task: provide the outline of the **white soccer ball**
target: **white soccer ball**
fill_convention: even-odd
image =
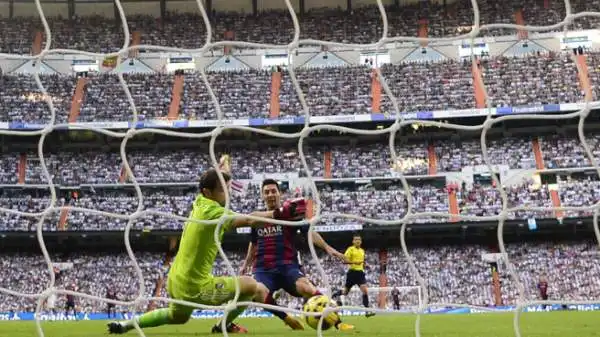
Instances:
[[[330,307],[336,307],[336,303],[324,295],[318,295],[312,297],[307,301],[303,307],[303,311],[310,313],[322,313],[325,309],[328,303]],[[323,320],[322,329],[327,330],[335,326],[336,323],[340,321],[340,318],[337,312],[330,312]],[[314,329],[317,329],[321,315],[309,316],[305,314],[304,319],[308,326]]]

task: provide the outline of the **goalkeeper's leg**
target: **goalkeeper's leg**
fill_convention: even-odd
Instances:
[[[199,295],[191,297],[185,295],[193,292],[188,289],[181,288],[169,282],[167,286],[170,297],[200,304],[211,305],[222,305],[235,297],[235,285],[236,279],[231,277],[216,277],[206,282],[202,287],[192,290]],[[174,303],[170,303],[168,308],[159,309],[151,311],[135,319],[141,328],[148,328],[171,324],[183,324],[187,322],[195,308],[184,305]],[[248,301],[252,300],[256,297],[263,299],[266,295],[265,291],[259,292],[259,287],[255,280],[249,277],[240,277],[240,294],[239,301]],[[245,310],[245,307],[238,307],[234,310],[230,311],[226,319],[227,327],[228,332],[245,332],[246,329],[231,322]],[[134,329],[134,325],[133,321],[124,321],[120,322],[112,322],[108,324],[109,333],[121,334]],[[218,325],[213,328],[213,332],[220,332],[222,326]]]
[[[257,302],[264,303],[268,293],[268,289],[263,284],[258,282],[251,277],[245,276],[239,277],[240,287],[240,296],[238,300],[240,302],[252,301]],[[246,306],[237,306],[234,310],[230,311],[225,319],[225,325],[228,333],[246,333],[247,329],[232,322],[246,309]],[[215,278],[220,279],[223,285],[223,297],[217,301],[221,304],[225,303],[233,299],[235,295],[235,286],[236,278],[228,277]],[[212,333],[222,333],[223,320],[220,320],[212,329]]]

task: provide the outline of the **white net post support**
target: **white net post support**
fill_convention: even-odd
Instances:
[[[122,75],[117,75],[130,104],[133,114],[132,128],[124,132],[117,132],[76,124],[55,124],[56,110],[40,80],[39,73],[41,62],[36,62],[34,78],[51,112],[50,122],[42,130],[26,131],[0,130],[0,134],[16,136],[39,136],[38,153],[43,173],[47,180],[51,195],[50,206],[41,213],[29,213],[0,208],[0,212],[29,217],[39,218],[36,233],[50,276],[48,287],[41,293],[27,294],[0,287],[0,292],[35,299],[37,303],[35,319],[38,335],[44,336],[39,316],[44,300],[51,295],[68,294],[118,305],[139,307],[148,301],[174,302],[198,308],[223,309],[225,314],[240,304],[274,308],[263,304],[238,302],[240,285],[236,283],[236,295],[234,300],[227,305],[216,307],[200,305],[194,303],[164,298],[144,297],[145,289],[142,272],[130,246],[129,233],[135,220],[146,215],[158,215],[186,221],[184,217],[143,209],[143,196],[126,157],[126,146],[129,139],[136,135],[152,133],[178,137],[199,138],[210,138],[210,156],[214,168],[219,168],[215,153],[215,140],[226,129],[237,129],[282,138],[298,139],[298,151],[309,181],[315,202],[315,215],[309,222],[311,231],[320,220],[338,217],[353,219],[380,225],[402,224],[400,233],[402,249],[411,271],[423,292],[422,305],[418,308],[415,329],[416,336],[420,337],[420,317],[424,310],[432,306],[449,305],[459,307],[470,307],[485,310],[491,309],[453,303],[429,303],[425,281],[420,275],[407,249],[405,238],[406,225],[411,223],[413,219],[428,216],[444,219],[451,215],[444,213],[413,213],[412,200],[406,179],[401,173],[399,177],[407,195],[408,207],[406,215],[401,219],[390,221],[364,218],[349,214],[322,213],[320,197],[303,152],[303,141],[314,131],[329,130],[361,135],[388,134],[392,161],[397,163],[394,141],[396,134],[401,128],[417,122],[403,119],[397,102],[380,71],[376,70],[386,95],[391,99],[395,112],[395,122],[386,129],[368,131],[327,124],[310,126],[310,112],[296,78],[293,66],[288,69],[306,118],[304,128],[298,133],[283,133],[239,126],[226,126],[221,123],[210,132],[196,134],[158,129],[134,129],[138,118],[134,100]],[[91,130],[112,137],[122,138],[120,152],[121,158],[138,196],[138,206],[136,212],[129,214],[118,214],[89,209],[70,207],[71,210],[128,220],[124,233],[124,243],[139,280],[139,294],[133,301],[116,301],[77,292],[56,289],[52,263],[43,239],[43,223],[47,216],[62,209],[56,206],[56,190],[44,160],[43,147],[46,136],[54,130],[67,127]],[[51,32],[39,0],[34,1],[43,24],[46,37],[46,46],[39,55],[31,56],[0,54],[0,58],[7,57],[41,61],[45,56],[53,54],[78,54],[99,58],[122,55],[135,48],[171,52],[189,52],[201,57],[206,51],[227,45],[248,48],[286,48],[290,56],[301,44],[352,48],[356,50],[374,50],[382,48],[386,43],[405,41],[418,42],[427,41],[434,42],[473,39],[483,30],[501,28],[541,31],[565,27],[575,19],[586,16],[600,17],[600,13],[588,12],[572,14],[569,1],[565,0],[566,14],[564,20],[554,25],[537,27],[508,24],[479,25],[480,12],[476,0],[471,1],[474,14],[474,25],[471,33],[449,38],[387,37],[388,25],[385,10],[381,0],[377,0],[383,23],[383,35],[376,44],[347,44],[315,40],[300,40],[300,29],[298,19],[289,0],[285,1],[295,28],[294,39],[286,46],[231,41],[211,42],[212,31],[208,17],[200,0],[196,1],[206,27],[206,43],[201,49],[189,49],[143,45],[129,47],[130,36],[125,13],[119,0],[115,0],[124,32],[124,45],[120,51],[108,54],[94,53],[76,50],[51,49]],[[559,301],[545,301],[525,302],[524,288],[507,254],[503,240],[503,226],[509,212],[520,210],[544,211],[567,210],[594,210],[593,224],[596,238],[600,240],[600,231],[598,227],[598,213],[600,203],[584,207],[562,207],[558,208],[524,207],[508,208],[506,192],[502,188],[496,175],[491,174],[502,199],[502,210],[499,215],[483,217],[459,216],[465,220],[498,221],[498,236],[499,246],[511,276],[519,291],[518,305],[514,312],[514,335],[520,337],[519,316],[523,307],[529,305],[563,303]],[[492,173],[486,145],[486,133],[494,124],[509,120],[560,119],[579,118],[579,137],[589,159],[600,175],[600,169],[585,139],[583,131],[585,120],[592,108],[598,108],[587,99],[583,110],[563,115],[510,115],[494,118],[489,113],[485,122],[476,126],[468,126],[427,121],[417,121],[422,125],[459,130],[481,130],[481,144],[484,161]],[[224,116],[203,69],[199,70],[216,109],[218,121],[222,121]],[[321,277],[329,289],[326,274],[317,258],[312,239],[309,234],[309,247]],[[231,275],[236,274],[219,243],[219,252],[224,260]],[[216,233],[228,215],[218,220],[198,222],[202,224],[217,224]],[[270,221],[282,225],[301,225],[307,222]],[[363,310],[360,306],[359,307],[327,308],[325,312],[343,309]],[[287,308],[278,309],[299,314],[308,314]],[[146,336],[135,322],[135,326],[140,336]],[[578,301],[571,304],[591,304],[591,301]],[[491,103],[485,91],[489,112]],[[323,336],[320,326],[316,335]],[[228,194],[226,208],[231,204]],[[223,176],[219,174],[221,182],[224,186]],[[372,309],[376,312],[386,312],[379,309]]]

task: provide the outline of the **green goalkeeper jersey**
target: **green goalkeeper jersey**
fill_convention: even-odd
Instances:
[[[184,225],[184,229],[181,237],[179,250],[169,272],[169,279],[183,286],[200,286],[204,283],[212,278],[212,272],[218,250],[217,244],[214,239],[216,224],[204,224],[187,221]],[[199,195],[194,202],[192,211],[189,218],[196,220],[212,220],[217,219],[225,213],[225,208],[218,203],[203,196]],[[224,233],[232,228],[233,219],[227,219],[220,230],[219,239],[220,241]],[[227,214],[236,214],[228,209]]]

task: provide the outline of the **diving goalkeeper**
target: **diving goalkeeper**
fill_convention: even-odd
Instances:
[[[168,275],[167,291],[171,298],[207,305],[223,305],[234,298],[236,277],[216,277],[211,274],[218,250],[218,247],[214,240],[215,224],[209,225],[188,221],[185,225],[181,238],[179,250]],[[225,212],[225,193],[215,169],[210,169],[202,174],[199,184],[200,193],[193,204],[190,220],[212,220],[220,218]],[[141,328],[155,327],[170,324],[184,324],[189,320],[194,308],[179,304],[170,303],[168,308],[158,309],[144,314],[136,319]],[[286,202],[282,207],[271,211],[254,212],[250,215],[266,218],[291,220],[303,219],[306,207],[304,199],[298,199]],[[239,301],[254,301],[264,303],[269,290],[264,285],[247,276],[238,277],[240,288]],[[248,330],[232,322],[246,309],[238,306],[235,310],[230,311],[226,319],[227,333],[244,333]],[[225,220],[219,234],[221,239],[225,231],[240,227],[259,224],[246,217]],[[134,329],[133,320],[108,323],[109,333],[122,334]],[[222,333],[221,321],[212,328],[212,333]],[[222,172],[229,189],[231,177],[227,172]],[[226,214],[235,214],[228,210]]]

